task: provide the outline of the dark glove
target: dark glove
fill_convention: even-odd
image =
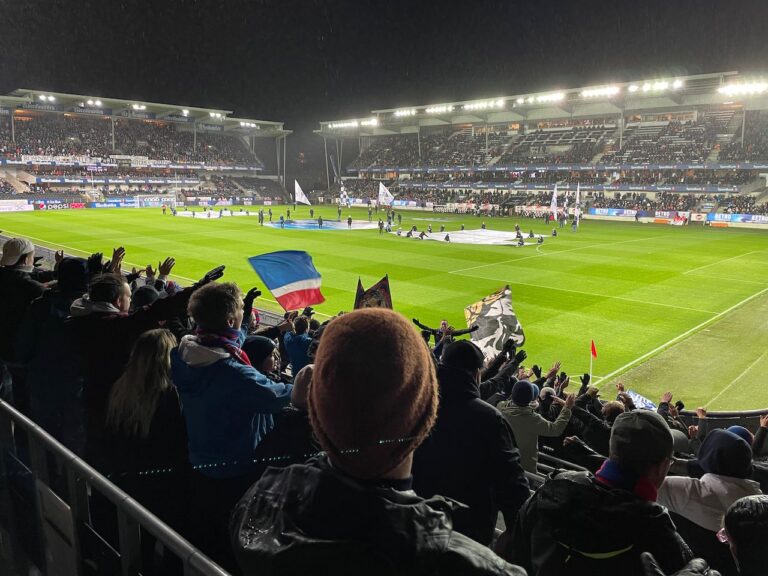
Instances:
[[[412,322],[417,325],[421,324],[420,323],[418,319],[416,318],[412,318]]]
[[[515,354],[514,359],[516,366],[520,366],[527,357],[527,355],[526,351],[521,349]],[[540,373],[540,368],[539,370],[539,375]]]
[[[103,271],[103,253],[98,252],[92,254],[87,260],[87,266],[88,272],[91,276],[99,274]]]
[[[469,330],[469,332],[474,332],[478,330],[479,330],[479,325],[473,325]]]
[[[532,367],[532,371],[533,371],[537,379],[540,379],[542,374],[542,372],[541,367],[540,367],[537,365],[533,365]]]
[[[33,259],[33,266],[36,267],[40,267],[42,264],[43,256],[35,256]]]
[[[504,342],[502,349],[502,353],[505,354],[510,354],[514,351],[515,347],[514,341],[511,337]],[[478,327],[473,325],[473,329],[477,329]]]
[[[243,308],[245,317],[250,317],[253,305],[255,299],[263,293],[257,288],[255,287],[250,289],[246,295],[243,300],[244,304]]]
[[[679,571],[668,576],[721,576],[720,572],[709,569],[708,565],[705,560],[697,558],[690,561],[684,568]],[[645,552],[641,554],[641,560],[644,572],[644,576],[666,576],[656,562],[652,554]]]
[[[195,285],[195,287],[200,287],[205,285],[220,278],[224,275],[225,265],[221,265],[213,269],[206,273],[204,277],[199,280]]]
[[[590,376],[587,372],[584,375],[580,377],[581,382],[581,386],[578,392],[578,396],[585,394],[588,386],[590,382]]]

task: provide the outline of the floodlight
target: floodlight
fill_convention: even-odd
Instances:
[[[631,85],[628,87],[628,91],[632,93],[636,92],[639,90],[639,86],[635,85]]]

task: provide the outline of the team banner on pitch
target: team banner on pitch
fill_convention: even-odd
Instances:
[[[361,281],[359,277],[354,307],[354,309],[369,308],[375,307],[392,309],[392,301],[388,275],[384,275],[386,276],[367,290],[364,289]]]
[[[465,316],[468,328],[476,324],[479,329],[472,333],[471,340],[482,350],[487,359],[501,352],[504,344],[509,338],[513,339],[516,347],[522,346],[525,341],[524,331],[512,307],[510,286],[508,285],[496,292],[465,308]]]

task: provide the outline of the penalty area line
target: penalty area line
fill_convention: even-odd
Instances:
[[[735,304],[723,311],[708,319],[679,335],[675,337],[608,374],[594,382],[596,385],[619,374],[672,345],[682,340],[691,334],[712,323],[718,320],[727,314],[768,291],[767,287]]]

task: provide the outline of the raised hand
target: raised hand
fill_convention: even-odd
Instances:
[[[557,374],[559,370],[561,365],[560,361],[556,361],[549,370],[546,375],[546,379],[550,379],[551,378]]]
[[[668,391],[669,392],[665,392],[662,398],[662,403],[670,403],[673,397],[673,396],[672,392]]]
[[[61,251],[56,251],[54,255],[55,265],[58,266],[58,264],[62,261],[64,257],[64,253],[63,250],[59,250]]]
[[[699,419],[703,419],[707,417],[707,411],[704,407],[700,407],[696,409],[696,414]]]
[[[760,427],[763,428],[768,428],[768,414],[761,416],[759,421],[760,423]]]
[[[625,392],[625,387],[623,383],[624,382],[617,382],[615,385],[617,392]]]
[[[102,272],[103,264],[102,262],[103,258],[103,253],[97,252],[91,255],[87,260],[87,267],[90,274],[94,275]]]
[[[523,361],[527,359],[527,352],[524,350],[519,350],[515,355],[514,357],[515,363],[519,365],[523,363]]]
[[[206,273],[202,278],[198,281],[197,286],[202,286],[206,284],[216,280],[220,278],[224,275],[225,265],[221,265]]]
[[[113,250],[112,258],[110,261],[109,268],[109,272],[117,274],[121,273],[122,262],[124,258],[125,254],[125,249],[122,247],[118,247]]]
[[[163,262],[158,264],[158,271],[160,276],[168,276],[173,268],[175,264],[175,259],[168,256]]]

